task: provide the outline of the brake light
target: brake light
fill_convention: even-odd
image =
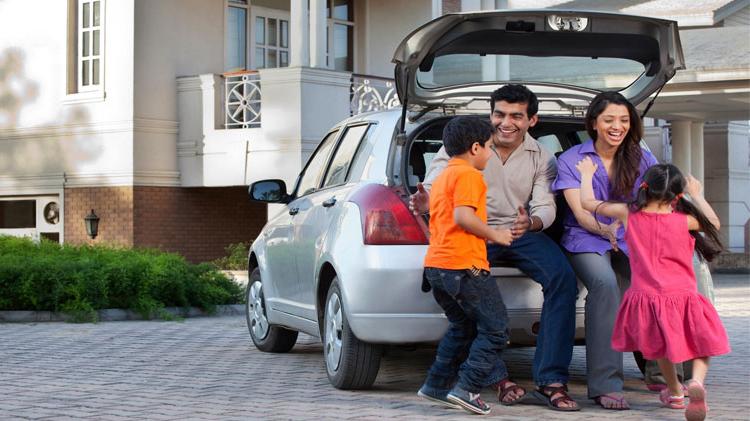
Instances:
[[[413,214],[409,210],[407,206],[401,199],[396,192],[383,185],[377,184],[368,184],[361,188],[351,196],[350,201],[356,204],[360,209],[364,243],[368,245],[427,245],[428,241],[424,231]]]

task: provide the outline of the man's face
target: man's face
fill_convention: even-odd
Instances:
[[[502,100],[496,102],[492,113],[490,117],[492,126],[496,129],[495,137],[494,141],[496,146],[502,148],[516,147],[523,142],[525,135],[529,128],[535,125],[537,121],[536,115],[529,119],[527,112],[527,103],[509,103]]]

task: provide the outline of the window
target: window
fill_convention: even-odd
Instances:
[[[255,6],[251,6],[249,0],[227,0],[227,8],[225,30],[225,68],[228,72],[249,69],[284,67],[289,66],[289,11]]]
[[[296,192],[297,197],[303,196],[317,190],[321,180],[324,170],[339,131],[337,130],[328,134],[321,142],[319,147],[309,161],[303,173],[300,178]]]
[[[289,21],[288,17],[270,11],[265,11],[260,8],[256,14],[254,14],[254,48],[255,50],[253,63],[255,68],[268,68],[287,67],[289,64]]]
[[[353,40],[354,26],[353,7],[352,0],[328,0],[327,11],[328,22],[327,31],[327,47],[326,54],[327,66],[336,70],[345,71],[353,71]],[[333,57],[331,57],[331,51],[333,51]]]
[[[0,229],[36,228],[36,200],[0,200]]]
[[[103,6],[104,0],[77,0],[77,14],[76,23],[77,33],[76,40],[77,48],[76,71],[77,91],[81,92],[99,89],[102,84],[103,30]]]
[[[244,70],[246,68],[247,44],[247,28],[248,10],[247,1],[237,0],[229,0],[226,16],[226,23],[225,58],[226,62],[225,69],[228,71]]]
[[[326,177],[323,187],[328,187],[340,185],[345,183],[348,175],[349,169],[354,159],[355,154],[359,148],[364,135],[368,128],[368,125],[358,125],[360,126],[349,127],[345,133],[336,151]]]

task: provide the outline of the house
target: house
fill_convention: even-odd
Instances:
[[[99,243],[158,248],[181,253],[194,262],[220,257],[226,244],[253,240],[274,208],[248,201],[247,186],[258,179],[280,178],[291,187],[304,162],[333,124],[353,113],[397,105],[390,58],[399,41],[414,28],[444,13],[502,8],[556,7],[570,9],[601,8],[600,2],[585,0],[132,0],[2,0],[0,4],[0,164],[0,234],[24,235],[69,243]],[[741,251],[747,242],[746,226],[750,215],[750,127],[750,46],[750,0],[706,0],[697,7],[687,0],[640,1],[613,2],[612,11],[676,19],[680,23],[688,67],[663,89],[650,114],[646,140],[661,159],[672,160],[705,179],[708,198],[718,209],[731,250]],[[100,219],[97,238],[88,237],[83,219],[93,211]]]

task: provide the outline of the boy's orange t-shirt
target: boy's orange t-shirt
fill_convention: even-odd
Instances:
[[[424,267],[429,267],[458,270],[475,268],[489,270],[485,240],[466,231],[454,222],[454,209],[459,206],[466,206],[474,208],[476,214],[483,222],[487,222],[486,199],[486,186],[482,173],[465,160],[454,158],[449,161],[447,166],[434,182],[430,194],[430,242],[424,263]]]

